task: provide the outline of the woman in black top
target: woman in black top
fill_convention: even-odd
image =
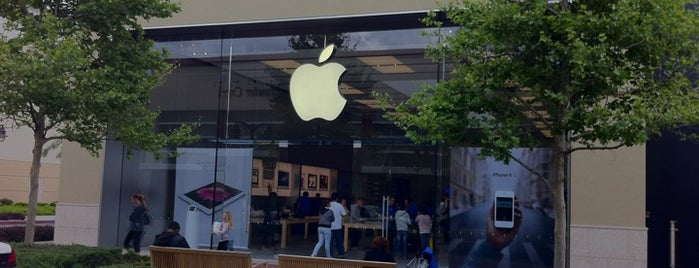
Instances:
[[[330,208],[330,203],[327,199],[323,203],[323,207],[320,212],[319,216],[318,233],[318,241],[311,255],[312,257],[316,257],[318,252],[323,244],[325,247],[326,257],[331,258],[331,251],[330,247],[331,241],[331,225],[335,218],[333,211]]]
[[[131,246],[136,253],[140,253],[140,244],[144,229],[143,219],[144,219],[147,207],[145,202],[145,198],[143,194],[138,193],[133,195],[132,198],[133,209],[129,217],[130,226],[129,227],[129,231],[124,241],[123,245],[127,250]]]

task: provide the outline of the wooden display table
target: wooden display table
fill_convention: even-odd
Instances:
[[[304,224],[304,239],[308,239],[309,227],[309,223],[318,223],[319,219],[319,216],[309,216],[302,218],[295,218],[291,217],[286,219],[279,220],[282,226],[280,248],[287,248],[287,243],[289,232],[290,225],[297,224]]]
[[[382,225],[380,221],[374,221],[374,222],[352,223],[343,223],[344,229],[344,244],[345,252],[349,250],[348,244],[349,246],[349,228],[364,229],[380,230],[383,235],[383,230]]]

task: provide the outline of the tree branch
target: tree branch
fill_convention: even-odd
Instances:
[[[622,143],[612,146],[595,146],[577,147],[573,148],[567,151],[562,152],[565,154],[568,154],[572,153],[576,151],[587,150],[612,150],[617,149],[624,146],[624,144],[620,144]]]
[[[58,124],[60,124],[59,120],[55,120],[57,121],[52,121],[48,123],[45,127],[47,131],[50,130],[54,129]]]
[[[534,113],[536,119],[545,124],[548,129],[553,129],[552,124],[545,118],[533,107],[523,99],[519,96],[515,95],[515,97],[518,101],[519,102],[532,112]]]
[[[48,141],[57,140],[63,140],[67,139],[67,136],[61,135],[57,135],[59,136],[55,136],[47,137],[45,138],[48,143]]]
[[[551,191],[552,190],[548,180],[541,175],[542,174],[527,165],[518,158],[513,155],[512,155],[510,151],[507,151],[509,158],[513,160],[517,163],[536,176],[543,181],[549,191]]]
[[[30,102],[28,103],[27,104],[27,112],[29,116],[31,119],[31,124],[26,125],[36,132],[38,131],[37,125],[38,126],[37,122],[39,115],[39,111],[35,109],[34,104]]]

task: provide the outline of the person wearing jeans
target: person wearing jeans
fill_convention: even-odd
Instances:
[[[320,214],[318,228],[318,241],[311,255],[313,257],[317,257],[317,254],[320,249],[320,247],[324,245],[327,258],[332,257],[330,248],[332,235],[331,229],[331,225],[334,220],[334,214],[332,210],[330,210],[330,201],[324,201]]]
[[[136,193],[131,198],[133,209],[129,217],[129,231],[123,243],[124,248],[127,249],[132,248],[136,253],[140,253],[140,244],[144,230],[144,226],[143,222],[144,216],[146,212],[147,206],[145,200],[144,194]]]
[[[340,200],[337,193],[333,193],[331,196],[331,200],[329,209],[333,211],[334,216],[334,220],[331,225],[331,230],[332,244],[334,244],[338,250],[337,257],[344,258],[346,254],[346,250],[344,247],[344,235],[342,225],[342,217],[348,214],[347,213],[343,205],[338,202]]]
[[[394,217],[396,228],[396,239],[395,248],[394,252],[402,258],[407,258],[407,239],[409,227],[411,223],[409,214],[405,210],[404,205],[399,205]]]
[[[421,242],[421,251],[425,250],[429,245],[429,241],[431,233],[432,224],[431,217],[425,213],[425,208],[420,208],[418,214],[415,220],[418,225],[420,238]]]

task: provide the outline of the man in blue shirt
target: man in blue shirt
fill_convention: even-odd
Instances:
[[[303,218],[307,216],[313,216],[318,213],[313,213],[311,212],[312,202],[307,191],[304,191],[302,195],[297,199],[295,207],[295,217],[299,218]]]
[[[410,198],[406,200],[406,210],[410,216],[412,222],[413,221],[414,222],[417,216],[419,208],[418,204],[411,198]]]
[[[395,244],[394,238],[395,240],[396,232],[395,215],[398,209],[398,206],[397,206],[395,197],[391,197],[389,200],[388,213],[389,218],[388,227],[388,239],[392,246],[393,245]]]

